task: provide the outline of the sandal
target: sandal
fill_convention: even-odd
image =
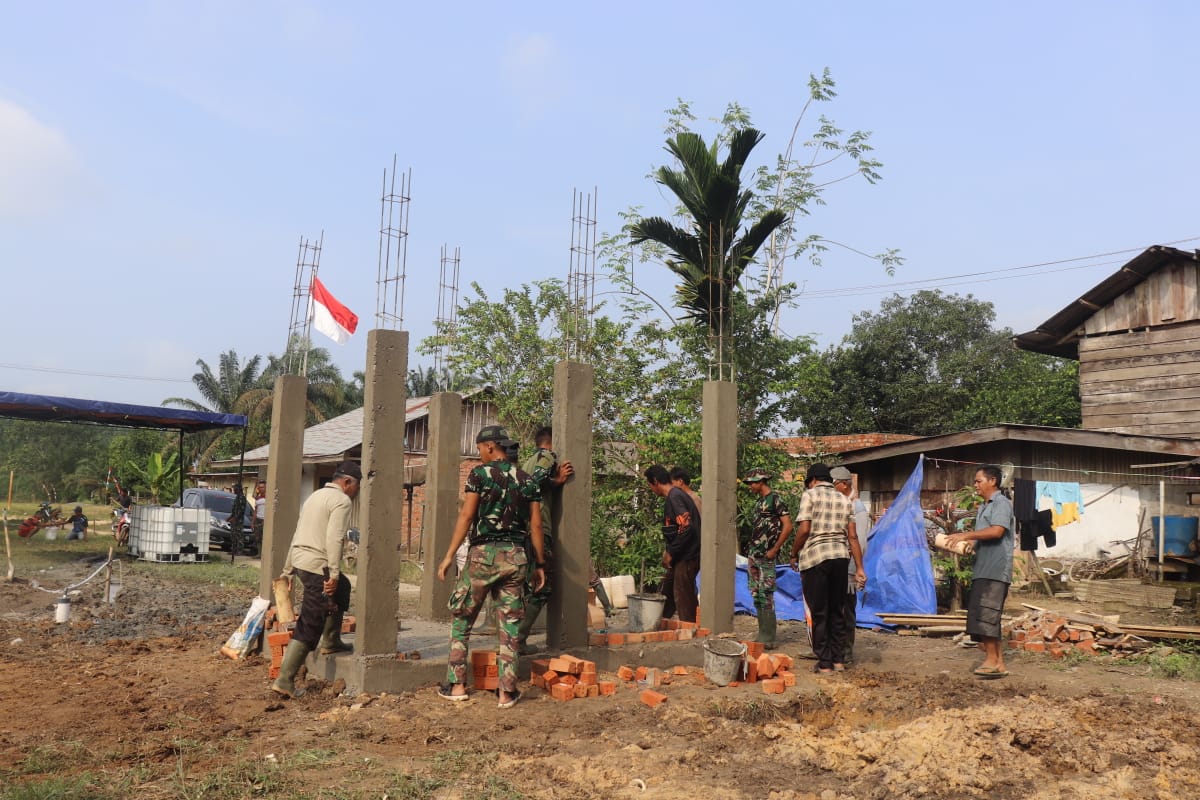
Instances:
[[[439,685],[437,692],[438,696],[449,701],[455,702],[466,701],[469,697],[469,692],[465,692],[461,695],[452,693],[454,684]]]
[[[842,672],[846,671],[846,665],[843,663],[833,663],[833,672]]]
[[[815,665],[813,669],[814,673],[821,674],[832,674],[834,671],[834,669],[827,667],[823,667],[819,665]]]
[[[506,702],[502,701],[498,703],[498,708],[503,709],[507,709],[513,707],[522,698],[522,693],[518,690],[514,690],[510,695],[510,699]]]
[[[1006,670],[1002,670],[996,667],[978,667],[973,672],[974,675],[981,678],[992,679],[1007,677],[1010,673]]]

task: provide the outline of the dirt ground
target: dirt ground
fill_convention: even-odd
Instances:
[[[313,681],[302,699],[283,702],[268,691],[267,662],[256,657],[239,664],[216,653],[248,606],[248,590],[190,584],[143,572],[130,563],[124,592],[115,606],[104,604],[99,584],[85,586],[68,624],[54,623],[53,597],[22,578],[0,586],[0,798],[127,798],[669,798],[726,797],[765,800],[868,798],[1192,798],[1200,796],[1200,683],[1151,678],[1145,665],[1100,658],[1070,664],[1031,654],[1012,654],[1009,679],[981,681],[970,674],[980,655],[949,640],[859,631],[858,663],[835,677],[816,676],[799,660],[797,686],[771,699],[753,685],[719,688],[703,680],[702,669],[664,689],[670,700],[654,710],[640,703],[636,689],[620,685],[616,696],[560,703],[533,687],[514,709],[499,710],[488,692],[460,705],[441,701],[430,689],[396,695],[343,696],[336,686]],[[36,575],[44,586],[61,586],[93,569],[83,560]],[[800,654],[803,628],[788,622],[783,653]],[[1152,618],[1160,624],[1191,624],[1177,616]],[[739,630],[752,631],[753,619],[738,618]]]

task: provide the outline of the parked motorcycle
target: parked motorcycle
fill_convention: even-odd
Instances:
[[[29,538],[44,527],[59,527],[67,524],[67,520],[62,517],[61,508],[53,508],[49,502],[42,502],[38,510],[23,521],[18,530],[18,535],[22,538]]]
[[[128,509],[117,507],[112,510],[113,519],[111,526],[117,546],[128,545],[128,540],[130,524],[130,517]]]

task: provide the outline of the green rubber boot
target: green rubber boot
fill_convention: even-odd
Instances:
[[[600,602],[604,609],[606,618],[612,616],[617,612],[612,604],[602,583],[598,582],[592,586],[595,592],[597,600]]]
[[[318,652],[323,655],[327,655],[353,651],[353,646],[341,640],[341,631],[344,614],[341,610],[330,613],[327,617],[318,646]]]
[[[283,657],[279,675],[271,686],[272,691],[289,698],[295,698],[303,696],[304,690],[296,688],[294,683],[295,677],[311,650],[309,646],[293,638],[288,644]]]
[[[758,609],[758,626],[759,630],[757,635],[755,641],[763,644],[765,649],[774,649],[776,645],[777,622],[776,613],[773,607]]]

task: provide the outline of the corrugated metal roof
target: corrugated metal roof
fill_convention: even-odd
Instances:
[[[337,458],[349,451],[361,446],[363,430],[363,410],[361,407],[306,429],[302,451],[302,460],[307,463],[319,462]],[[406,403],[406,424],[429,414],[430,397],[409,398]],[[245,463],[248,467],[267,463],[269,452],[269,444],[245,452]],[[213,462],[214,465],[238,462],[236,458],[227,461]]]
[[[1184,437],[1151,436],[1043,426],[1004,424],[970,431],[926,437],[849,452],[842,457],[845,464],[864,464],[903,455],[923,453],[927,455],[953,448],[1005,440],[1058,445],[1068,447],[1087,447],[1153,454],[1157,456],[1174,455],[1189,457],[1200,457],[1200,440]]]
[[[1200,251],[1189,252],[1166,246],[1157,245],[1149,248],[1125,264],[1121,268],[1040,325],[1035,330],[1014,336],[1013,343],[1019,349],[1078,360],[1078,328],[1099,310],[1164,266],[1181,260],[1200,261]]]

